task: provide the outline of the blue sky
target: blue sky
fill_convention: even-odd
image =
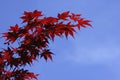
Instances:
[[[70,11],[74,13],[78,13],[83,14],[81,15],[87,19],[93,20],[92,21],[91,25],[92,24],[94,28],[89,27],[85,29],[81,29],[75,36],[75,39],[69,38],[69,40],[57,38],[56,38],[54,44],[52,41],[50,45],[51,50],[55,53],[55,56],[53,56],[53,62],[49,61],[46,63],[42,58],[39,62],[35,62],[35,65],[32,67],[28,67],[29,71],[33,71],[36,73],[40,73],[39,80],[120,80],[120,28],[120,4],[119,6],[120,1],[118,0],[58,0],[53,0],[49,1],[45,0],[15,0],[0,0],[0,32],[8,31],[7,30],[11,24],[12,25],[18,23],[18,24],[22,23],[19,21],[21,21],[19,17],[23,15],[23,11],[32,11],[36,9],[41,11],[47,16],[56,16],[57,14],[58,13],[66,11]],[[2,47],[5,45],[1,45],[0,47]]]

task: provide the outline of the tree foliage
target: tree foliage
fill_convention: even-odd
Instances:
[[[18,24],[13,25],[15,26],[10,26],[8,32],[4,32],[2,36],[5,40],[4,44],[6,45],[6,48],[2,48],[2,49],[0,52],[0,80],[26,80],[37,79],[38,74],[34,74],[34,73],[29,71],[23,68],[27,65],[29,65],[33,64],[33,61],[38,60],[38,59],[43,57],[47,62],[48,59],[52,60],[52,53],[49,48],[49,42],[50,40],[54,41],[55,36],[61,37],[64,36],[67,38],[69,37],[67,36],[72,36],[74,39],[74,33],[76,33],[76,29],[79,29],[79,31],[81,27],[86,28],[87,26],[91,26],[90,21],[91,20],[87,20],[81,17],[81,15],[79,14],[70,13],[69,11],[61,13],[58,14],[57,17],[45,17],[42,13],[41,11],[36,10],[32,12],[29,12],[25,11],[23,16],[20,18],[23,20],[22,25],[24,25],[20,27]],[[14,47],[13,44],[16,43],[19,45],[16,47]]]

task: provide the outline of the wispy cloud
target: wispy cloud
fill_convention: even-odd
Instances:
[[[76,48],[74,51],[76,52],[69,54],[67,54],[66,57],[67,60],[77,63],[88,64],[102,64],[100,63],[104,64],[113,62],[116,58],[117,60],[119,56],[120,58],[120,49],[119,51],[120,47],[114,46],[108,46],[102,45],[104,46],[98,46],[91,48],[83,48],[85,49],[81,48]]]

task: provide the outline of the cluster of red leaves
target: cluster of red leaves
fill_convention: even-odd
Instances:
[[[27,64],[30,65],[32,64],[34,60],[38,60],[36,59],[43,57],[47,62],[47,58],[48,59],[52,60],[52,55],[53,53],[48,49],[49,47],[48,45],[50,40],[54,41],[55,36],[61,37],[65,35],[65,36],[67,39],[69,35],[73,37],[74,37],[74,33],[76,32],[75,28],[77,28],[80,30],[81,27],[86,28],[86,26],[91,26],[91,24],[89,24],[90,20],[86,20],[83,18],[81,18],[81,15],[72,13],[72,14],[68,11],[60,14],[59,13],[57,17],[44,17],[41,11],[38,11],[36,10],[32,12],[27,12],[25,11],[23,16],[21,18],[23,21],[24,26],[20,27],[19,27],[17,23],[15,26],[10,26],[10,28],[8,32],[3,33],[3,36],[1,37],[4,37],[6,41],[5,43],[7,46],[7,48],[2,50],[0,53],[0,80],[26,80],[37,79],[37,75],[36,75],[33,73],[23,69]],[[12,44],[14,43],[16,42],[18,43],[18,47],[13,47]]]

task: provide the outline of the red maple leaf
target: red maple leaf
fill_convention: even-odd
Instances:
[[[77,25],[79,30],[80,30],[80,27],[86,28],[88,26],[93,26],[88,22],[92,22],[90,20],[86,20],[83,18],[82,18],[78,20],[77,19],[78,23]]]
[[[58,14],[58,18],[61,19],[66,20],[69,15],[69,11],[65,12],[64,12],[60,14]]]
[[[23,19],[23,23],[31,21],[34,17],[32,13],[33,12],[30,12],[24,11],[24,16],[20,17]]]
[[[14,25],[16,26],[10,26],[9,32],[10,31],[12,31],[17,33],[19,30],[18,24]]]
[[[33,12],[33,16],[37,18],[44,15],[41,13],[43,12],[36,10],[34,11]]]
[[[72,16],[71,14],[70,19],[74,20],[75,22],[79,19],[80,19],[81,14],[80,16],[80,14],[76,14],[72,13]]]
[[[50,59],[52,62],[52,58],[51,54],[54,54],[48,50],[45,49],[41,55],[40,53],[40,57],[44,57],[44,58],[47,62],[47,59]]]

